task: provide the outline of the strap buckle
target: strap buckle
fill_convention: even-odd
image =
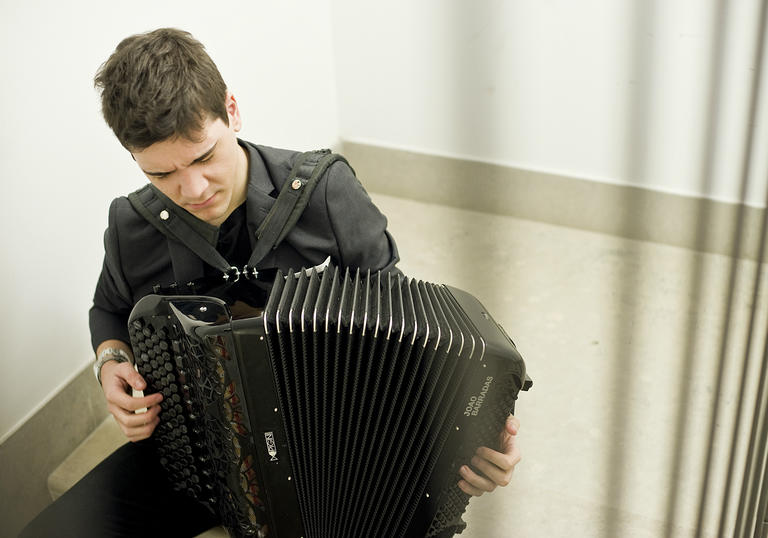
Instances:
[[[224,281],[229,283],[231,278],[232,283],[239,281],[241,273],[239,269],[235,266],[231,266],[226,272],[224,272],[222,276]]]
[[[256,267],[247,264],[243,266],[241,273],[246,279],[250,279],[257,280],[259,273]]]

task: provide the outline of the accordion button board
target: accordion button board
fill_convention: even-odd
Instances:
[[[219,515],[232,536],[295,538],[344,537],[449,537],[465,529],[462,517],[470,498],[458,488],[458,467],[469,462],[478,445],[496,447],[508,413],[512,411],[519,392],[531,386],[523,361],[511,339],[472,295],[454,288],[381,273],[365,273],[329,267],[322,271],[278,273],[260,316],[234,317],[229,303],[216,297],[199,295],[147,295],[136,304],[127,323],[138,371],[148,381],[146,393],[163,392],[160,421],[152,437],[160,461],[175,489],[195,498]]]

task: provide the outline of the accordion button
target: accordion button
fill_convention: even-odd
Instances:
[[[169,212],[165,209],[161,211],[159,215],[160,219],[165,221],[169,219]]]

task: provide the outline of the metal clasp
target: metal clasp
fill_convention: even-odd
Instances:
[[[223,280],[226,282],[230,282],[230,279],[232,279],[231,282],[233,283],[238,281],[240,277],[240,271],[236,266],[231,266],[227,272],[223,273]]]
[[[247,279],[251,279],[256,280],[258,279],[258,270],[254,267],[247,264],[243,266],[242,271],[243,276]]]

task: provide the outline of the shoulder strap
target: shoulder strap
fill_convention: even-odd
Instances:
[[[332,153],[328,149],[304,152],[298,157],[288,177],[283,185],[276,201],[256,232],[257,242],[248,263],[249,267],[255,267],[268,253],[279,245],[297,222],[308,204],[312,193],[320,178],[333,163],[340,160],[346,163],[345,159],[340,155]]]
[[[347,161],[342,157],[326,149],[307,152],[299,155],[274,204],[256,232],[257,241],[248,263],[242,270],[246,277],[257,277],[255,266],[272,250],[276,248],[296,223],[309,202],[312,191],[329,166],[338,160]],[[208,264],[220,270],[225,280],[240,278],[240,270],[230,265],[221,255],[212,244],[203,237],[184,220],[166,209],[167,203],[148,185],[128,195],[128,200],[137,212],[164,235],[183,244]]]
[[[221,271],[226,275],[232,272],[232,268],[211,243],[204,238],[183,219],[167,209],[168,202],[164,201],[149,185],[128,195],[128,199],[132,206],[152,225],[169,238],[184,244],[205,262]]]

